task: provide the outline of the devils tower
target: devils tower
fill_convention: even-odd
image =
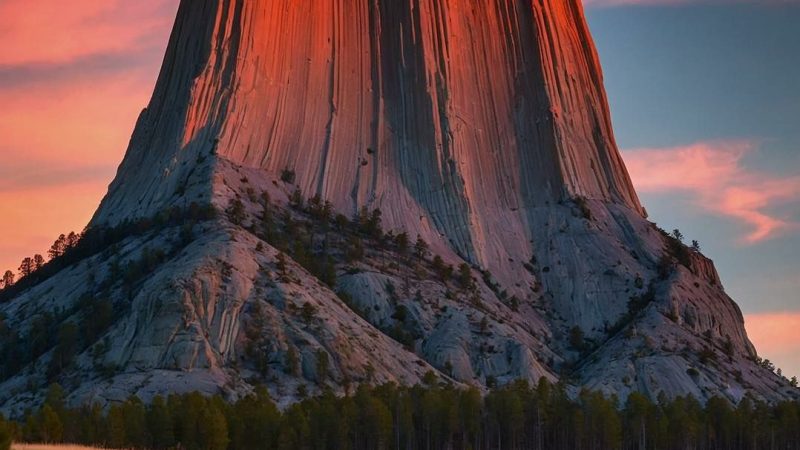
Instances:
[[[291,402],[299,385],[344,389],[352,383],[394,381],[411,385],[431,371],[452,382],[485,386],[541,377],[618,394],[725,396],[735,402],[748,392],[770,401],[793,395],[783,380],[760,366],[737,306],[725,293],[711,261],[667,235],[646,219],[614,140],[600,66],[579,0],[329,0],[182,0],[153,98],[141,115],[118,173],[90,225],[89,230],[134,230],[0,305],[14,327],[25,331],[42,310],[63,311],[54,322],[87,320],[86,299],[102,299],[113,307],[113,317],[62,372],[52,370],[55,350],[48,350],[2,381],[0,403],[12,408],[32,400],[22,387],[30,380],[42,386],[55,377],[69,387],[73,401],[104,400],[197,390],[236,397],[263,383],[278,400]],[[193,214],[212,207],[218,214]]]

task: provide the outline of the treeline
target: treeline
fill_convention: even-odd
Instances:
[[[193,204],[187,208],[174,208],[150,218],[125,223],[113,228],[87,230],[77,243],[67,247],[40,270],[0,292],[0,299],[32,286],[65,267],[109,248],[126,238],[170,227],[181,226],[179,236],[170,246],[166,244],[157,249],[143,248],[137,258],[122,262],[117,258],[111,259],[108,272],[103,280],[94,280],[94,275],[90,275],[92,288],[81,296],[76,303],[67,308],[58,308],[35,313],[30,319],[27,327],[13,326],[4,315],[0,312],[0,382],[12,377],[46,353],[52,351],[45,373],[47,383],[56,382],[64,371],[72,367],[77,356],[89,348],[95,369],[103,376],[113,376],[118,367],[101,363],[110,343],[100,339],[130,304],[122,300],[113,301],[112,289],[116,284],[128,298],[132,298],[134,290],[140,280],[193,241],[193,229],[196,223],[214,218],[216,214],[213,208]]]
[[[419,235],[413,241],[406,232],[382,229],[382,210],[361,207],[352,218],[335,212],[332,204],[317,195],[305,199],[300,189],[295,189],[289,197],[288,208],[282,208],[272,202],[267,191],[258,195],[251,187],[247,193],[250,201],[260,206],[262,210],[251,217],[240,197],[232,199],[225,211],[229,220],[234,224],[244,228],[282,252],[322,281],[332,287],[336,285],[336,265],[341,263],[352,265],[347,270],[356,270],[352,264],[364,259],[369,250],[393,252],[405,262],[416,268],[420,277],[432,275],[444,283],[455,281],[455,286],[467,291],[473,291],[476,286],[470,265],[463,263],[456,268],[446,263],[440,255],[432,255],[428,244]],[[278,255],[279,275],[287,281],[285,255]],[[294,180],[293,172],[284,169],[282,180]],[[492,289],[499,289],[491,281],[491,274],[485,271],[483,275]],[[426,267],[431,273],[422,273]]]
[[[38,254],[23,259],[17,276],[12,270],[6,270],[0,282],[0,303],[11,299],[23,291],[40,283],[64,268],[93,255],[127,238],[172,226],[187,226],[200,221],[216,218],[216,210],[210,205],[201,205],[193,203],[186,208],[174,207],[157,214],[153,217],[125,221],[115,227],[92,227],[79,234],[75,233],[63,234],[56,239],[48,252],[49,260]]]
[[[135,397],[104,410],[97,406],[70,409],[65,406],[63,392],[57,385],[51,386],[42,409],[29,413],[21,423],[0,421],[0,445],[10,436],[19,441],[57,443],[67,442],[116,448],[255,449],[570,449],[582,450],[623,449],[728,449],[800,449],[800,403],[788,401],[772,405],[746,398],[735,407],[722,398],[713,398],[704,406],[690,397],[652,402],[640,394],[632,394],[624,404],[595,392],[584,391],[572,400],[563,387],[542,380],[534,388],[520,381],[482,396],[478,390],[439,385],[430,373],[425,386],[404,387],[388,384],[377,387],[363,386],[343,398],[329,392],[304,400],[280,411],[263,388],[232,404],[219,397],[204,397],[197,393],[156,398],[147,406]]]

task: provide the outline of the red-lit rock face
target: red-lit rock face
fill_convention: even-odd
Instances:
[[[113,331],[111,362],[135,374],[202,369],[211,379],[192,382],[210,392],[239,376],[234,364],[244,347],[240,326],[248,321],[245,305],[276,299],[266,334],[275,340],[271,355],[278,359],[291,343],[312,352],[320,345],[336,356],[339,373],[361,377],[366,360],[375,359],[378,379],[414,384],[428,368],[452,366],[455,379],[465,383],[486,383],[490,376],[501,380],[551,378],[571,366],[577,384],[624,396],[631,391],[739,399],[747,389],[767,399],[786,398],[786,383],[753,363],[755,352],[746,335],[740,310],[724,292],[711,262],[693,251],[673,270],[661,264],[669,241],[646,221],[614,142],[599,64],[578,0],[186,0],[182,2],[153,99],[140,118],[124,161],[92,224],[110,224],[198,201],[210,201],[222,211],[234,196],[242,199],[250,217],[258,217],[261,191],[285,207],[292,184],[277,181],[283,169],[295,170],[295,183],[307,198],[317,193],[346,215],[364,206],[383,210],[383,228],[420,236],[449,264],[471,263],[479,289],[468,298],[445,280],[423,277],[376,248],[357,271],[339,264],[337,284],[329,289],[295,263],[298,283],[276,284],[269,274],[278,250],[226,217],[201,228],[189,251],[152,275],[131,305],[132,311]],[[420,326],[410,351],[377,330],[390,319],[386,285],[397,286]],[[289,298],[313,300],[326,320],[314,341],[282,302]],[[76,302],[87,277],[78,269],[42,284],[41,293],[69,285]],[[700,349],[724,346],[730,355],[717,366],[697,359]],[[4,308],[13,312],[51,298],[31,291]],[[176,239],[166,231],[136,242],[141,248],[161,248]],[[578,327],[592,347],[588,356],[576,351],[568,336]],[[374,314],[366,322],[338,298],[340,291]],[[494,354],[486,355],[486,335],[474,324],[484,318],[492,329]],[[90,267],[111,266],[126,254],[99,256]],[[172,383],[153,376],[154,392],[172,392]],[[126,394],[135,382],[114,380]],[[70,310],[69,297],[59,297],[62,310]],[[700,377],[687,375],[688,367],[702,368]],[[165,302],[172,306],[164,313],[155,306]]]
[[[275,171],[288,167],[296,170],[298,184],[306,194],[318,193],[349,213],[362,205],[382,208],[386,223],[426,235],[444,235],[461,254],[483,263],[513,242],[493,242],[501,232],[515,241],[529,240],[527,210],[579,195],[639,209],[639,204],[613,140],[599,66],[578,1],[438,0],[394,1],[211,0],[183,2],[154,99],[140,122],[126,160],[94,222],[112,221],[163,207],[187,175],[180,164],[216,147],[219,155],[241,165]]]

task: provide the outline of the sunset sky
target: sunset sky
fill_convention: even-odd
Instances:
[[[787,374],[800,374],[800,98],[800,0],[585,0],[588,18],[603,62],[618,142],[651,219],[666,229],[680,228],[689,240],[697,238],[706,254],[714,259],[727,290],[745,312],[747,328],[761,355],[775,361]],[[16,269],[22,257],[45,252],[57,234],[80,229],[88,222],[121,160],[137,116],[150,97],[176,10],[178,0],[70,0],[69,5],[59,0],[0,0],[0,137],[0,269]]]

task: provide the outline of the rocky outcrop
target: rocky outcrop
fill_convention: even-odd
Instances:
[[[297,173],[297,183],[303,192],[328,198],[338,210],[352,213],[362,205],[384,210],[386,223],[443,243],[471,261],[492,268],[506,281],[516,278],[502,254],[519,260],[530,259],[530,249],[517,243],[531,239],[531,210],[578,196],[620,204],[639,212],[639,203],[614,142],[598,61],[578,0],[533,2],[442,0],[403,2],[375,1],[207,0],[182,4],[153,100],[141,117],[129,151],[93,223],[113,223],[132,216],[151,214],[185,194],[194,159],[215,151],[230,162],[275,172],[288,167]]]
[[[181,5],[153,98],[139,119],[126,156],[90,226],[108,227],[197,202],[225,211],[239,198],[242,211],[194,226],[186,243],[186,230],[164,229],[130,239],[65,270],[0,307],[12,328],[23,334],[43,310],[59,310],[59,322],[82,320],[81,297],[102,295],[111,299],[118,314],[113,326],[60,376],[76,400],[114,401],[134,392],[146,398],[157,393],[192,390],[239,396],[261,382],[284,404],[295,399],[299,389],[348,388],[354,383],[392,381],[415,384],[428,370],[454,382],[482,385],[546,377],[624,395],[636,389],[651,394],[741,397],[746,391],[771,401],[796,394],[784,380],[758,364],[738,307],[723,291],[712,261],[672,240],[646,220],[614,141],[599,63],[578,0],[411,0],[184,0]],[[326,281],[308,269],[308,254],[295,252],[278,270],[278,247],[289,245],[259,228],[261,195],[267,193],[286,229],[314,215],[288,200],[294,191],[330,202],[329,209],[351,217],[362,208],[381,211],[383,230],[423,239],[442,260],[414,259],[379,238],[356,263],[346,253],[354,234],[327,218],[320,233],[292,237],[325,257]],[[27,387],[47,384],[49,353],[0,384],[0,404],[20,408],[36,399]],[[117,285],[111,268],[135,259],[147,248],[172,248],[177,240],[187,244],[132,286]],[[442,273],[441,264],[467,267],[475,281],[460,285]],[[108,279],[101,290],[85,280]]]

